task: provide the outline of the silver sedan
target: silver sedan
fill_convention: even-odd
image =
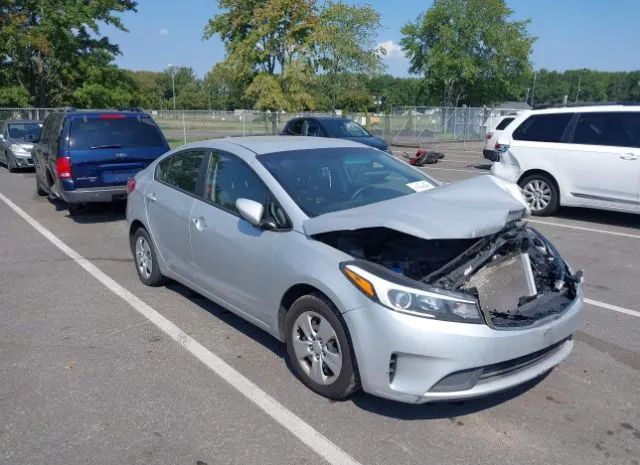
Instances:
[[[529,211],[518,187],[487,175],[445,186],[386,153],[351,141],[300,137],[254,137],[197,142],[166,153],[130,180],[127,210],[131,248],[140,280],[150,286],[160,285],[167,279],[176,280],[256,325],[285,343],[294,372],[311,390],[333,399],[344,399],[361,388],[374,395],[411,403],[478,397],[516,386],[550,370],[570,354],[582,307],[581,272],[573,273],[549,241],[523,221]]]

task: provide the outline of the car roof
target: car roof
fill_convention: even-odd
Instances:
[[[535,110],[526,110],[521,113],[529,115],[544,114],[571,113],[604,112],[636,112],[640,111],[640,105],[591,105],[587,106],[574,106],[550,108]]]
[[[302,119],[315,119],[320,121],[333,120],[339,121],[350,120],[349,118],[342,116],[328,116],[324,115],[324,116],[309,115],[307,116],[299,116],[295,118],[291,119],[293,120]]]
[[[327,148],[371,148],[360,143],[342,139],[327,138],[300,136],[250,136],[248,137],[231,137],[220,139],[215,139],[195,142],[183,147],[186,148],[207,148],[220,149],[229,144],[244,148],[250,151],[255,155],[300,150],[305,150]]]
[[[41,121],[24,119],[17,119],[13,120],[6,120],[5,123],[8,124],[16,124],[27,123],[32,124],[30,123],[37,124],[41,124]]]

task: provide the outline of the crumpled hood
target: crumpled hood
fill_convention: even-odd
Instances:
[[[391,229],[424,239],[457,239],[481,237],[498,232],[509,222],[523,217],[526,213],[525,206],[500,186],[500,181],[489,175],[483,175],[478,177],[438,187],[434,189],[373,204],[346,210],[325,214],[306,220],[303,224],[304,233],[309,236],[330,232],[380,227]]]

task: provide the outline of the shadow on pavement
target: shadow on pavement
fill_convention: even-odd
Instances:
[[[126,201],[119,201],[110,203],[97,203],[78,206],[78,210],[73,213],[67,212],[67,217],[80,224],[88,224],[103,223],[121,221],[126,218]],[[49,202],[56,208],[56,211],[68,211],[69,205],[65,202],[59,199],[54,199],[48,198]]]
[[[640,215],[636,214],[585,208],[563,207],[552,217],[548,219],[562,219],[588,222],[603,225],[609,225],[634,228],[640,230]]]

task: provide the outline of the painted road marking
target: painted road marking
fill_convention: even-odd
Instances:
[[[632,238],[636,239],[640,239],[640,235],[636,234],[626,233],[613,231],[609,231],[601,229],[591,228],[560,223],[540,220],[534,219],[527,219],[526,221],[533,223],[559,227],[562,228],[572,229],[611,235],[615,236]]]
[[[237,390],[325,460],[333,465],[361,465],[357,461],[315,429],[293,413],[232,367],[188,335],[173,323],[112,279],[91,262],[75,251],[4,195],[0,193],[1,200],[48,240],[106,287],[177,342],[219,376]]]
[[[640,312],[609,304],[597,301],[590,299],[584,298],[584,302],[588,304],[610,310],[614,311],[628,315],[640,318]]]

